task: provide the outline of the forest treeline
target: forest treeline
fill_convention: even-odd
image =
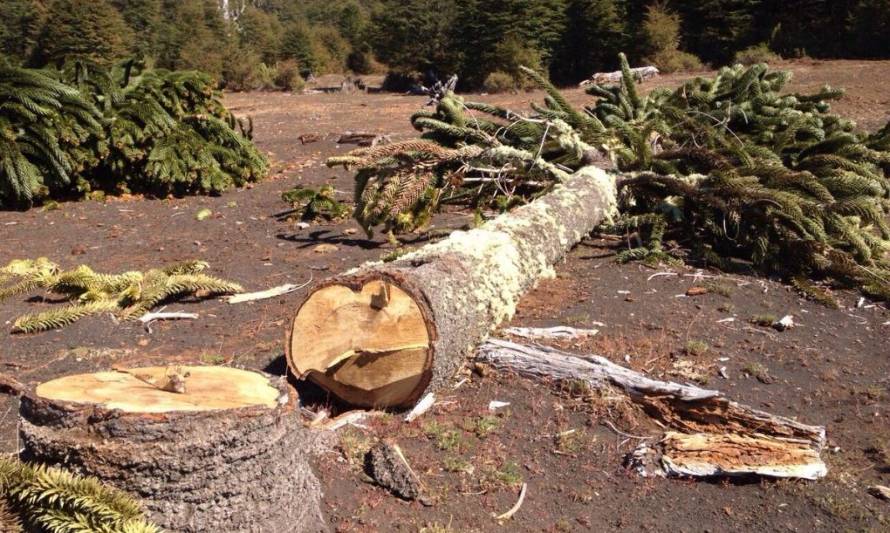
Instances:
[[[460,74],[464,89],[519,83],[518,66],[523,63],[547,72],[557,84],[575,83],[596,71],[615,69],[617,53],[625,50],[633,63],[652,62],[666,70],[693,69],[703,62],[718,65],[732,61],[740,51],[757,59],[774,52],[783,56],[890,58],[890,0],[258,0],[0,0],[0,55],[13,64],[40,67],[78,59],[109,63],[137,54],[159,68],[204,70],[232,90],[281,87],[296,90],[308,74],[390,72],[392,83],[431,73],[438,75]]]

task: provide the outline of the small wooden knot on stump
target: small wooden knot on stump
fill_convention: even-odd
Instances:
[[[167,531],[262,532],[326,531],[320,508],[321,488],[308,463],[320,438],[303,427],[296,413],[296,393],[282,380],[255,372],[223,367],[182,367],[188,374],[186,391],[179,393],[166,391],[146,381],[162,382],[170,371],[163,366],[68,376],[44,383],[22,395],[21,412],[22,459],[60,467],[91,476],[126,491],[142,501],[152,520]]]

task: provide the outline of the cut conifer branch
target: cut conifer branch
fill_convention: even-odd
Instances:
[[[137,501],[125,493],[105,485],[95,478],[78,476],[62,469],[28,464],[9,458],[0,457],[0,532],[13,533],[25,531],[23,525],[28,524],[28,531],[54,531],[67,532],[82,531],[144,533],[161,533],[160,529],[145,519],[143,510]]]
[[[321,490],[308,462],[324,435],[304,427],[298,413],[296,393],[284,380],[256,372],[213,366],[135,368],[67,376],[29,388],[21,398],[20,427],[23,447],[22,458],[36,464],[65,467],[137,496],[152,520],[167,531],[188,532],[221,531],[319,531],[325,528],[320,508]],[[172,390],[164,385],[175,373],[183,377],[186,386]],[[128,531],[123,529],[85,528],[81,531]]]
[[[13,333],[34,333],[64,327],[87,316],[109,313],[123,318],[141,320],[146,326],[153,320],[168,318],[193,318],[185,315],[151,315],[150,311],[164,302],[189,296],[201,297],[242,292],[240,285],[206,275],[202,273],[209,265],[201,261],[187,261],[144,272],[125,272],[121,274],[105,274],[96,272],[86,265],[64,272],[46,258],[34,260],[15,260],[0,270],[6,277],[6,287],[0,287],[0,299],[41,290],[64,296],[70,305],[36,314],[22,316],[14,322]]]
[[[410,406],[431,386],[435,390],[445,385],[477,345],[498,325],[513,316],[519,298],[542,278],[553,275],[553,264],[595,227],[615,214],[615,177],[597,167],[587,166],[570,175],[544,196],[468,232],[458,231],[446,238],[387,263],[371,263],[327,281],[315,288],[298,310],[292,324],[286,356],[291,370],[300,378],[309,378],[348,404],[367,407]]]
[[[620,55],[621,75],[618,85],[592,84],[587,90],[595,99],[584,109],[573,107],[545,77],[529,69],[522,70],[547,93],[543,105],[532,105],[532,114],[524,115],[487,103],[467,102],[449,91],[437,96],[435,112],[421,111],[410,118],[423,139],[354,153],[329,163],[356,165],[356,219],[368,230],[380,224],[386,232],[411,231],[426,224],[433,212],[446,203],[461,203],[471,208],[495,207],[506,210],[534,199],[585,165],[610,163],[629,175],[619,183],[620,217],[600,231],[637,235],[642,245],[619,254],[618,260],[654,264],[680,261],[663,246],[667,239],[689,244],[688,257],[729,270],[743,263],[787,279],[824,279],[835,285],[855,288],[875,298],[890,299],[890,201],[890,125],[871,135],[856,130],[855,123],[830,112],[829,102],[844,93],[829,87],[810,95],[782,93],[791,73],[769,71],[766,65],[723,67],[714,78],[693,78],[674,91],[663,87],[642,95],[625,57]],[[796,282],[796,286],[817,300],[827,299],[810,284]]]

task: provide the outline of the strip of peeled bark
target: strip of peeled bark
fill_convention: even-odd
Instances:
[[[63,377],[43,384],[21,396],[22,459],[60,467],[91,476],[127,492],[142,501],[152,520],[166,530],[179,532],[316,531],[326,530],[320,508],[321,488],[308,463],[321,435],[305,430],[296,413],[296,394],[284,381],[253,372],[222,367],[185,367],[185,393],[163,391],[149,382],[162,381],[168,369],[151,367],[119,372],[104,372]]]
[[[347,403],[367,407],[406,406],[417,400],[428,387],[439,388],[453,376],[473,350],[493,329],[513,315],[519,298],[542,278],[553,275],[553,264],[595,227],[616,212],[616,190],[614,177],[598,167],[587,166],[570,175],[549,193],[474,230],[453,232],[447,239],[426,246],[389,263],[371,263],[327,281],[314,290],[296,313],[288,345],[287,361],[298,377],[311,379]]]
[[[524,377],[552,381],[582,381],[594,390],[612,385],[621,388],[652,417],[664,427],[674,428],[653,449],[646,443],[646,449],[655,452],[664,472],[674,475],[702,476],[755,474],[764,476],[815,479],[825,476],[828,470],[820,456],[826,441],[825,427],[807,425],[791,419],[756,410],[729,400],[718,391],[656,380],[597,356],[582,357],[548,347],[528,346],[492,338],[479,348],[477,360],[500,370],[514,372]]]

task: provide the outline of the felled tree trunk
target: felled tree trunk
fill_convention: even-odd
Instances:
[[[307,462],[319,438],[303,428],[296,414],[296,396],[283,379],[274,381],[259,373],[221,367],[184,367],[176,383],[181,393],[162,390],[171,382],[169,369],[155,367],[70,376],[47,382],[21,396],[22,458],[87,474],[132,494],[142,501],[152,520],[169,532],[314,531],[326,530],[320,508],[321,489]]]
[[[428,387],[438,388],[448,381],[480,341],[503,321],[513,316],[519,298],[541,278],[553,275],[553,264],[616,209],[615,177],[594,166],[585,166],[541,198],[473,230],[453,232],[449,237],[387,263],[371,263],[325,282],[315,289],[295,314],[286,356],[291,369],[300,378],[309,378],[349,404],[366,407],[405,406],[417,400]]]

